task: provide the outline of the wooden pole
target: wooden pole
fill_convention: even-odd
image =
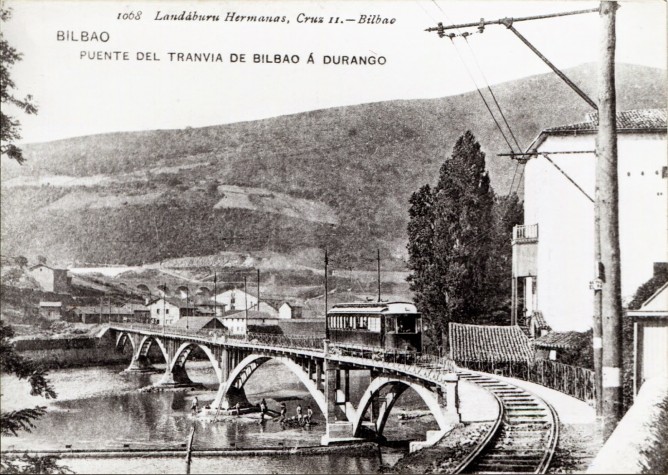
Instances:
[[[192,446],[194,438],[195,430],[195,425],[193,424],[187,441],[186,462],[186,474],[190,474],[191,462]]]
[[[378,248],[377,250],[377,276],[378,296],[378,302],[382,301],[381,300],[381,287],[380,266],[380,252]]]
[[[325,276],[324,287],[325,291],[325,295],[324,299],[325,303],[325,317],[326,323],[325,327],[326,333],[325,338],[329,341],[329,323],[327,318],[328,306],[328,255],[326,247],[325,249],[324,264]]]
[[[621,319],[622,315],[621,294],[618,195],[618,172],[615,80],[614,72],[616,35],[615,30],[615,12],[617,8],[617,2],[602,1],[600,5],[601,28],[602,34],[600,49],[600,66],[598,87],[599,93],[599,123],[597,141],[596,180],[596,196],[598,205],[601,259],[603,273],[602,294],[602,363],[603,435],[606,440],[614,430],[621,416]]]
[[[244,287],[244,297],[245,305],[244,303],[245,311],[245,333],[247,339],[248,333],[248,311],[247,290],[247,278],[245,275],[243,279]]]

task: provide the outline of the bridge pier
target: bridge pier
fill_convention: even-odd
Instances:
[[[326,420],[326,433],[321,439],[321,445],[327,445],[334,443],[355,440],[360,440],[354,436],[354,428],[349,416],[355,417],[355,410],[349,400],[349,370],[341,368],[327,359],[324,363],[325,381],[325,393],[327,409]]]
[[[152,365],[149,359],[146,355],[139,355],[133,354],[132,360],[128,368],[123,371],[128,372],[152,372],[157,371]]]
[[[161,379],[155,386],[162,387],[179,387],[202,386],[200,383],[193,382],[188,376],[184,366],[174,365],[172,368],[168,365]]]

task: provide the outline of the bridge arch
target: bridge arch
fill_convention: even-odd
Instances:
[[[128,340],[131,344],[132,348],[132,354],[135,355],[136,353],[136,347],[135,342],[131,335],[127,332],[120,332],[116,338],[116,346],[115,344],[116,350],[122,350]],[[99,335],[100,337],[106,334],[106,330],[104,333]],[[108,327],[107,330],[108,332]]]
[[[438,401],[438,396],[428,388],[418,383],[407,380],[384,376],[380,376],[372,380],[362,397],[359,403],[355,419],[353,422],[353,436],[357,436],[361,429],[365,414],[371,405],[373,399],[380,394],[381,390],[389,386],[391,397],[387,398],[384,405],[380,409],[376,423],[376,430],[378,435],[382,435],[383,430],[391,411],[400,395],[407,389],[410,388],[416,392],[424,402],[436,420],[442,432],[452,428],[450,421],[446,418],[442,408]]]
[[[223,379],[222,370],[220,366],[220,363],[211,349],[207,346],[200,343],[192,342],[185,342],[178,348],[173,359],[169,364],[169,369],[172,373],[177,366],[185,369],[185,364],[193,350],[198,347],[204,351],[212,365],[218,379],[219,383],[223,383]]]
[[[137,290],[143,295],[147,296],[151,294],[150,289],[146,284],[140,284],[136,286]]]
[[[316,384],[302,368],[299,364],[289,358],[284,357],[270,356],[259,354],[252,354],[243,359],[230,373],[228,379],[220,387],[212,406],[213,408],[221,407],[226,401],[226,396],[232,388],[242,389],[245,384],[256,369],[266,362],[271,360],[280,362],[285,366],[294,374],[307,389],[323,414],[327,416],[327,405],[325,394],[318,389]],[[223,407],[225,410],[229,407]]]
[[[139,345],[138,356],[148,356],[149,351],[154,342],[157,344],[161,351],[166,363],[169,364],[169,357],[168,352],[164,344],[161,339],[155,336],[151,335],[147,335],[142,338]]]

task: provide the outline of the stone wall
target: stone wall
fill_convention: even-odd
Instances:
[[[113,340],[109,338],[81,337],[69,337],[67,338],[32,339],[22,339],[14,341],[15,346],[22,356],[43,364],[48,368],[60,368],[81,366],[131,363],[131,346],[125,345],[123,352],[117,351]]]

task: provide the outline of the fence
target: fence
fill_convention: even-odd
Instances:
[[[572,366],[548,360],[536,360],[531,362],[505,362],[501,363],[487,362],[457,361],[457,364],[465,368],[521,379],[553,389],[569,395],[586,402],[595,400],[595,379],[594,372],[584,368]]]
[[[246,335],[224,335],[222,330],[202,330],[196,331],[166,326],[164,329],[166,334],[197,337],[211,339],[218,342],[235,341],[251,345],[262,345],[286,348],[324,351],[324,342],[323,338],[306,335],[281,335],[258,333],[250,333]],[[434,354],[422,353],[411,351],[391,350],[387,351],[380,348],[374,348],[358,346],[341,346],[329,345],[329,352],[334,355],[357,357],[378,361],[435,368],[447,371],[455,371],[455,366],[453,361],[446,357]],[[164,328],[160,325],[131,323],[133,324],[113,324],[112,327],[151,331],[158,333]]]
[[[300,349],[310,349],[323,350],[323,339],[316,337],[305,335],[290,335],[292,336],[258,333],[252,333],[237,335],[226,335],[224,330],[220,329],[212,329],[192,330],[170,326],[166,326],[151,324],[128,323],[124,324],[112,324],[111,326],[118,328],[124,328],[138,330],[145,330],[157,333],[164,333],[169,335],[190,336],[211,339],[212,337],[234,341],[271,346]]]

